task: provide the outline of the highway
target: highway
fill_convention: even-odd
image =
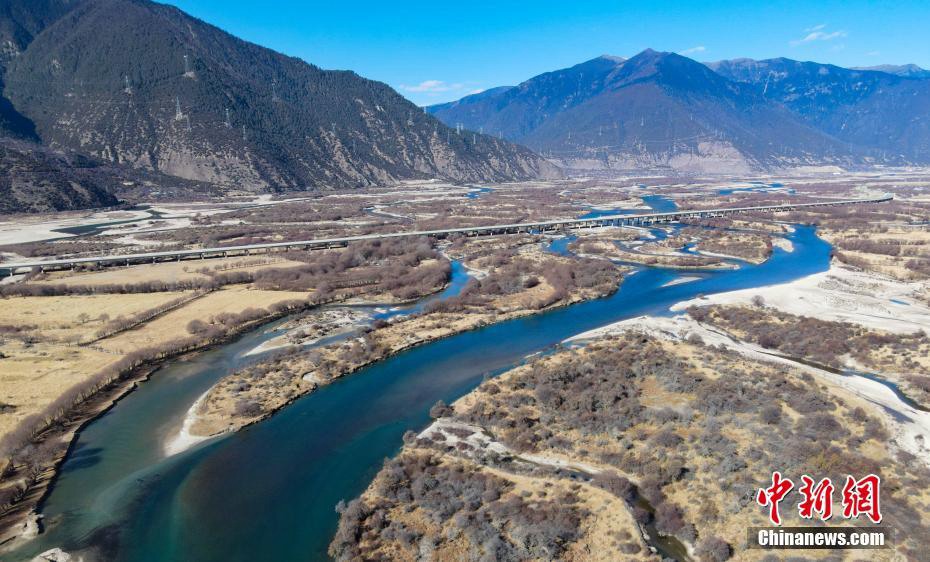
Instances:
[[[488,236],[527,233],[541,233],[561,230],[598,227],[643,226],[656,223],[680,221],[684,219],[722,217],[735,214],[759,212],[782,212],[805,208],[877,203],[890,201],[894,197],[887,195],[880,198],[840,200],[828,200],[811,203],[695,210],[680,210],[663,213],[613,215],[582,219],[566,219],[547,221],[479,226],[444,229],[373,234],[336,238],[296,241],[262,243],[246,245],[128,254],[115,254],[69,258],[63,257],[48,260],[4,263],[0,263],[0,268],[8,277],[24,270],[29,271],[37,268],[42,271],[73,268],[79,265],[95,264],[99,266],[144,264],[187,259],[204,259],[248,255],[278,251],[325,249],[343,247],[352,242],[386,239],[427,236],[441,238],[457,235],[470,236]]]

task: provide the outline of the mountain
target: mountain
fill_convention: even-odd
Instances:
[[[52,148],[76,151],[93,158],[198,181],[251,190],[315,189],[392,183],[399,180],[434,177],[459,182],[519,180],[558,174],[554,167],[525,148],[485,135],[458,135],[382,83],[365,79],[349,71],[329,71],[244,41],[171,7],[142,0],[4,0],[0,13],[0,40],[3,52],[0,107],[0,135],[34,140]]]
[[[117,205],[117,199],[111,192],[118,179],[92,160],[53,152],[27,142],[0,140],[0,213],[56,211]]]
[[[886,64],[868,67],[852,67],[852,70],[867,70],[883,72],[903,77],[912,78],[930,78],[930,71],[913,64],[896,65]]]
[[[602,56],[566,69],[540,75],[497,94],[427,108],[447,124],[461,123],[468,128],[501,135],[551,156],[567,166],[602,166],[625,169],[670,168],[701,172],[734,172],[827,163],[846,165],[863,156],[855,150],[804,122],[781,104],[768,101],[751,86],[733,82],[700,63],[676,54],[647,50],[627,60],[617,57]]]
[[[3,77],[7,66],[32,41],[33,37],[52,21],[64,14],[68,8],[67,3],[56,0],[6,0],[0,4],[0,137],[4,137],[38,141],[32,122],[20,113],[3,93],[4,87]]]
[[[869,153],[872,161],[896,164],[926,164],[930,158],[930,80],[898,76],[884,71],[847,69],[832,65],[778,58],[767,60],[738,59],[707,64],[714,71],[765,98],[784,105],[807,124],[852,147]]]

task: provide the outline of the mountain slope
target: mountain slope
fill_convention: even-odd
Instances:
[[[367,80],[347,71],[328,71],[241,40],[169,6],[138,0],[75,0],[52,22],[45,22],[6,65],[3,94],[34,127],[35,135],[48,145],[80,151],[94,157],[192,179],[245,189],[297,189],[380,184],[405,179],[435,177],[456,181],[502,181],[556,174],[557,170],[527,149],[486,136],[454,134],[382,83]]]
[[[930,80],[902,77],[882,71],[846,69],[832,65],[778,58],[760,61],[741,59],[711,63],[707,65],[724,77],[742,84],[769,100],[784,104],[808,124],[848,144],[868,151],[876,160],[899,164],[930,162]]]
[[[515,87],[495,88],[483,93],[466,97],[456,102],[431,106],[426,109],[450,126],[460,122],[467,129],[480,130],[519,142],[546,120],[551,115],[582,102],[601,88],[606,78],[623,60],[606,56],[602,56],[569,68],[543,74],[533,78]]]
[[[860,156],[843,144],[800,121],[780,104],[770,103],[751,89],[731,82],[701,64],[680,55],[647,50],[627,60],[604,56],[564,70],[540,75],[498,95],[458,106],[429,108],[447,123],[461,122],[471,128],[503,133],[505,137],[553,156],[568,165],[631,168],[669,167],[695,171],[743,171],[829,162],[844,164]]]
[[[0,213],[57,211],[109,206],[114,205],[119,201],[111,192],[118,180],[99,167],[98,163],[79,157],[57,154],[29,143],[0,139]]]

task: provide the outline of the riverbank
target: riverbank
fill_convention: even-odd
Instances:
[[[78,436],[84,427],[106,413],[168,361],[177,360],[222,344],[257,326],[296,312],[297,308],[287,307],[269,313],[264,317],[247,321],[228,331],[220,337],[215,336],[198,342],[188,342],[173,352],[133,364],[126,371],[114,373],[114,380],[82,401],[55,424],[35,437],[35,444],[60,443],[64,446],[54,456],[42,460],[42,464],[29,469],[35,476],[27,487],[24,495],[0,516],[0,552],[15,549],[41,532],[39,511],[43,502],[53,487],[61,465],[71,452]],[[6,478],[16,477],[18,470],[14,469]],[[306,302],[307,307],[314,306]]]
[[[831,393],[856,404],[880,418],[891,431],[892,442],[900,449],[914,455],[922,463],[930,468],[930,451],[926,444],[930,443],[930,411],[922,410],[907,402],[887,385],[879,381],[854,374],[842,374],[802,361],[776,354],[753,343],[741,340],[683,314],[672,317],[640,317],[626,320],[583,333],[568,339],[568,343],[577,343],[634,332],[679,343],[691,340],[701,341],[703,345],[729,349],[754,361],[772,363],[813,375],[830,389]]]
[[[285,263],[269,260],[245,260],[195,272],[208,278],[212,290],[200,295],[176,290],[173,279],[183,273],[174,262],[142,266],[133,283],[112,284],[113,278],[96,279],[109,273],[68,272],[63,279],[80,280],[73,286],[63,282],[51,287],[36,280],[5,290],[6,314],[12,332],[0,342],[0,380],[7,384],[2,423],[14,418],[19,424],[4,436],[0,490],[0,539],[20,534],[20,520],[41,504],[82,427],[108,409],[111,392],[123,396],[135,387],[123,382],[136,379],[137,369],[149,369],[194,351],[201,352],[231,340],[256,327],[319,304],[346,300],[363,295],[391,304],[434,293],[448,284],[449,264],[442,262],[431,244],[419,242],[412,245],[396,244],[365,245],[315,254],[313,265],[291,260]],[[190,443],[197,438],[187,433],[179,443]],[[338,324],[346,315],[337,315],[330,323]]]
[[[609,560],[647,558],[655,553],[678,560],[703,559],[712,551],[721,559],[744,556],[746,527],[765,525],[766,513],[750,500],[766,474],[778,469],[789,475],[810,473],[839,479],[841,474],[878,467],[884,480],[927,479],[926,467],[913,464],[889,440],[903,441],[908,431],[889,426],[890,416],[877,414],[893,399],[858,381],[851,389],[793,362],[780,362],[765,353],[754,353],[686,318],[647,317],[623,321],[569,339],[574,345],[488,380],[449,407],[439,404],[430,411],[436,422],[417,434],[407,433],[402,450],[383,467],[360,496],[340,509],[340,525],[329,551],[337,559],[415,556],[418,546],[428,544],[432,552],[476,559],[488,553],[486,544],[511,557]],[[912,550],[925,547],[926,518],[912,515],[928,497],[925,488],[883,490],[883,512],[888,524],[909,529],[896,547]],[[882,551],[875,560],[893,560],[898,553]],[[782,513],[793,524],[803,524],[794,512]]]
[[[351,341],[339,342],[312,350],[314,354],[285,358],[256,375],[236,373],[220,381],[208,394],[205,400],[188,414],[196,421],[190,426],[190,435],[205,438],[238,430],[270,417],[281,409],[322,386],[413,348],[497,323],[542,313],[588,300],[609,296],[619,288],[621,269],[604,264],[615,272],[615,276],[592,288],[578,288],[544,306],[531,306],[531,302],[549,302],[556,290],[544,277],[516,294],[497,297],[483,307],[455,305],[437,303],[436,309],[386,323]],[[541,261],[536,265],[559,263],[568,259],[549,257],[549,262]],[[242,404],[255,404],[256,411],[246,410]]]
[[[930,331],[930,308],[919,296],[930,287],[927,281],[905,282],[899,281],[874,273],[851,269],[833,260],[828,271],[812,275],[787,283],[715,294],[684,301],[673,306],[672,311],[683,311],[692,306],[731,305],[752,305],[755,297],[761,297],[765,305],[790,314],[815,317],[819,319],[855,323],[869,328],[896,333],[910,333],[916,330]]]
[[[48,531],[24,550],[29,556],[59,545],[69,552],[109,560],[233,559],[248,556],[254,559],[323,558],[336,526],[333,504],[358,495],[385,458],[395,455],[405,429],[422,429],[427,423],[426,410],[439,398],[451,403],[487,378],[521,363],[574,334],[638,314],[661,314],[668,306],[696,295],[759,285],[777,279],[789,279],[826,269],[829,248],[806,227],[792,235],[797,251],[789,255],[778,251],[764,265],[711,273],[694,282],[662,287],[681,273],[649,267],[625,278],[620,290],[611,296],[487,326],[420,346],[369,366],[355,375],[324,386],[258,425],[227,439],[216,440],[187,453],[166,458],[161,455],[164,437],[177,431],[189,405],[227,373],[250,367],[238,358],[263,340],[265,331],[250,335],[248,341],[224,347],[189,365],[176,364],[128,397],[125,403],[82,433],[79,452],[67,459],[60,479],[43,511],[50,522]],[[275,523],[256,536],[252,513],[272,513]]]

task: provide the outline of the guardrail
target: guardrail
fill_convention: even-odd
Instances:
[[[362,235],[337,238],[285,242],[262,243],[234,246],[131,254],[81,257],[17,263],[0,263],[0,269],[10,276],[21,270],[32,270],[37,268],[42,271],[75,267],[82,264],[111,265],[130,265],[189,259],[204,259],[251,255],[255,252],[326,249],[343,247],[352,242],[372,240],[427,236],[442,238],[454,235],[479,236],[549,232],[562,229],[590,228],[608,226],[639,226],[662,222],[675,222],[683,219],[717,217],[753,212],[782,212],[804,208],[823,207],[886,202],[892,200],[892,196],[888,195],[878,198],[843,200],[827,200],[822,202],[695,210],[678,210],[673,212],[623,215],[611,215],[585,219],[569,219],[431,230]]]

